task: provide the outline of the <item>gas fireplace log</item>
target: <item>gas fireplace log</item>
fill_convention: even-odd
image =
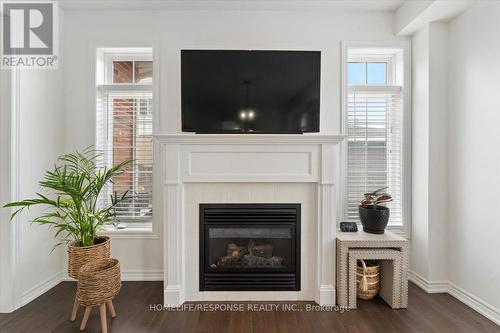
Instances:
[[[272,257],[273,248],[271,244],[256,245],[252,240],[249,244],[249,246],[248,251],[250,255],[261,257],[268,258]]]
[[[241,258],[245,251],[245,246],[238,246],[237,244],[233,243],[229,243],[227,246],[227,257],[232,257],[236,259],[237,259]]]

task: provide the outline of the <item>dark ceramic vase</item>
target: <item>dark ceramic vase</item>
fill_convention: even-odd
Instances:
[[[378,206],[374,209],[372,205],[368,206],[359,206],[358,210],[360,219],[363,226],[363,230],[368,233],[377,234],[383,234],[388,223],[390,212],[389,208],[382,206]]]

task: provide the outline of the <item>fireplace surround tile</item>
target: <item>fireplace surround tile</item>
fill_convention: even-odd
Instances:
[[[187,183],[185,186],[185,195],[184,199],[186,205],[193,204],[197,204],[209,197],[213,202],[226,203],[251,202],[278,202],[282,203],[291,202],[301,202],[305,204],[315,204],[315,199],[317,194],[315,186],[311,186],[311,183],[288,183],[284,182],[278,183],[260,183],[234,182],[232,183]]]
[[[248,183],[224,184],[214,183],[204,184],[193,183],[186,186],[184,194],[185,198],[189,198],[190,202],[185,204],[184,211],[186,226],[186,244],[190,244],[186,249],[186,301],[197,301],[201,299],[209,301],[234,300],[248,301],[255,300],[299,300],[314,300],[314,290],[316,278],[316,266],[311,258],[314,258],[316,249],[316,202],[315,184],[306,183],[284,183],[270,184],[260,183],[256,184]],[[263,198],[267,198],[266,202],[270,203],[285,202],[299,198],[304,201],[295,201],[301,205],[301,291],[297,292],[259,291],[246,292],[240,291],[226,291],[222,292],[208,291],[199,291],[199,204],[204,203],[213,203],[220,199],[223,192],[232,199],[230,203],[251,203],[255,201],[247,202],[242,201],[246,196],[241,194],[247,192],[253,193],[257,198],[261,192]],[[224,300],[222,295],[227,295]]]

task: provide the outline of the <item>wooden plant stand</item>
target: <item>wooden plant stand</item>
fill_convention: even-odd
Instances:
[[[112,318],[116,318],[116,313],[113,304],[111,300],[110,300],[97,306],[99,307],[101,326],[101,330],[103,333],[107,333],[107,328],[106,309],[106,305],[107,305]],[[90,313],[91,310],[93,306],[86,306],[85,309],[84,315],[81,323],[80,328],[81,331],[85,330],[86,326]]]
[[[116,318],[116,312],[114,308],[112,300],[118,293],[121,287],[120,270],[119,260],[115,259],[99,259],[88,263],[81,267],[78,277],[78,288],[76,297],[73,306],[71,317],[72,322],[76,319],[76,314],[80,305],[84,306],[85,310],[82,321],[80,326],[80,330],[85,330],[86,326],[92,307],[97,306],[99,307],[101,326],[102,333],[107,333],[106,305],[107,306],[112,318]]]

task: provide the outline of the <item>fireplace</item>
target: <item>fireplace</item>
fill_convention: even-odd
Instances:
[[[335,305],[335,248],[336,223],[339,217],[338,212],[342,206],[338,199],[340,174],[342,173],[340,143],[345,138],[339,135],[313,134],[304,135],[284,134],[280,135],[192,134],[155,134],[155,139],[160,145],[160,155],[157,160],[162,164],[162,206],[155,218],[160,222],[164,219],[163,231],[164,304],[177,307],[187,301],[315,301],[321,305]],[[224,269],[210,266],[204,256],[209,254],[204,243],[209,244],[203,221],[200,233],[200,204],[209,203],[300,203],[300,236],[297,224],[295,232],[295,268],[284,272],[269,269],[265,272],[241,272],[239,276]],[[269,276],[257,274],[270,274],[272,283],[280,277],[291,282],[292,286],[270,287],[268,283],[255,287],[255,280],[263,280]],[[231,284],[231,290],[243,289],[247,291],[228,291]],[[232,283],[227,283],[230,277],[236,278]],[[302,259],[299,267],[298,258]],[[263,223],[268,226],[274,223]]]
[[[200,291],[246,291],[285,290],[296,291],[300,290],[300,223],[301,209],[300,204],[200,204]]]

